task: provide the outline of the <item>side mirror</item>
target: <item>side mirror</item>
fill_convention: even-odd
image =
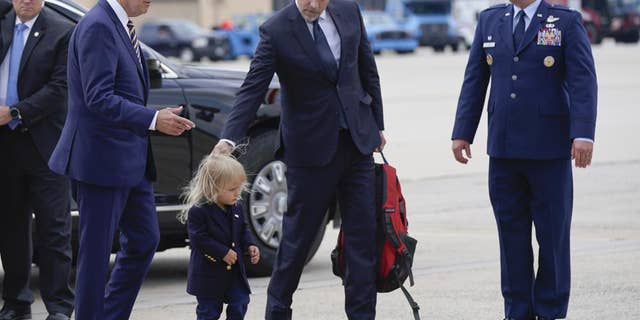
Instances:
[[[150,87],[153,89],[162,87],[162,70],[161,65],[159,60],[155,59],[148,59],[147,62],[150,80]]]

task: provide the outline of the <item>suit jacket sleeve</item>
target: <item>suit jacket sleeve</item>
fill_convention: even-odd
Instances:
[[[20,101],[16,106],[20,111],[22,118],[22,125],[28,127],[32,126],[41,120],[52,114],[59,113],[66,113],[67,81],[67,65],[68,45],[72,28],[62,37],[61,37],[56,45],[56,55],[49,58],[55,60],[55,65],[51,74],[47,75],[49,79],[48,83],[39,90],[30,96]]]
[[[243,247],[244,252],[248,252],[248,247],[252,245],[256,245],[256,242],[251,230],[250,229],[246,219],[242,218],[242,226],[244,246]],[[240,209],[240,217],[243,217],[242,211]]]
[[[458,103],[453,132],[452,139],[462,139],[472,143],[481,117],[490,76],[490,69],[486,62],[486,58],[482,47],[483,37],[482,29],[483,23],[482,14],[477,25],[473,42],[471,47],[462,87]]]
[[[76,41],[78,60],[80,67],[80,74],[87,108],[94,113],[106,120],[119,123],[142,136],[147,134],[148,129],[155,114],[155,111],[138,104],[132,102],[117,94],[114,89],[116,84],[116,71],[118,67],[117,55],[106,53],[118,51],[113,31],[106,25],[97,23],[91,25],[85,30],[79,33]],[[119,94],[127,94],[125,91]]]
[[[379,75],[372,50],[368,38],[361,13],[357,3],[354,2],[359,19],[361,32],[361,37],[358,50],[358,63],[361,81],[364,89],[372,98],[371,106],[373,110],[373,115],[377,126],[380,131],[384,130],[384,123],[383,108]]]
[[[187,226],[188,236],[192,249],[200,251],[215,258],[220,261],[226,256],[230,248],[215,240],[208,232],[205,214],[206,214],[206,209],[199,207],[193,207],[188,211]]]
[[[276,65],[275,50],[272,44],[270,35],[266,31],[262,25],[260,28],[260,41],[257,48],[248,73],[237,95],[231,112],[228,118],[221,138],[237,142],[241,140],[245,137],[249,126],[255,118],[255,114],[262,103],[275,73]]]
[[[567,31],[567,35],[563,37],[565,40],[566,81],[569,95],[570,104],[570,120],[571,118],[570,131],[571,139],[578,138],[588,138],[593,140],[595,135],[595,125],[597,109],[597,82],[593,58],[590,45],[586,31],[583,26],[581,17],[578,12],[572,12],[573,18]]]

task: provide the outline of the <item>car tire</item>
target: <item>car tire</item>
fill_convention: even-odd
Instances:
[[[226,39],[225,39],[219,43],[216,44],[213,50],[213,55],[209,58],[213,61],[218,61],[222,60],[229,59],[229,58],[231,54],[231,46],[230,42]]]
[[[183,47],[185,48],[180,49],[178,57],[180,61],[185,62],[185,63],[192,62],[196,60],[196,56],[193,50],[194,49],[192,49],[188,47]]]
[[[247,264],[247,273],[252,276],[269,276],[272,272],[281,235],[282,214],[286,211],[286,166],[281,162],[274,159],[274,151],[278,136],[277,130],[268,130],[251,138],[245,151],[238,156],[239,161],[242,162],[249,178],[250,191],[243,196],[243,203],[246,220],[254,236],[261,255],[259,263],[255,265]],[[309,251],[305,263],[310,261],[315,254],[325,233],[327,217],[321,225]]]
[[[415,50],[396,50],[396,53],[402,55],[407,54],[411,54],[415,53]]]

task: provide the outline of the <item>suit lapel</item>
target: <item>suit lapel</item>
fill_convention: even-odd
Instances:
[[[2,46],[0,50],[0,63],[4,59],[8,52],[13,37],[15,26],[15,19],[16,17],[13,11],[6,15],[0,24],[0,35],[2,38],[2,43],[1,41]]]
[[[21,75],[25,66],[33,51],[36,46],[44,35],[46,27],[46,15],[43,9],[35,22],[27,39],[20,62],[19,73],[17,74]]]
[[[128,34],[124,29],[114,10],[110,6],[105,0],[101,0],[99,3],[107,13],[115,25],[116,32],[118,36],[123,42],[126,49],[128,51],[131,58],[134,62],[140,78],[142,82],[146,85],[146,80],[144,77],[144,72],[141,65],[141,62],[139,61],[132,44],[131,45],[131,40]]]
[[[518,54],[522,51],[535,39],[537,34],[540,29],[540,24],[544,22],[547,17],[547,13],[548,5],[545,1],[541,1],[541,2],[533,17],[531,17],[531,21],[526,31],[522,42],[520,48],[517,49],[516,54]]]
[[[505,7],[504,11],[497,26],[500,36],[502,39],[503,43],[505,43],[510,52],[514,52],[513,33],[513,16],[512,18],[513,4]]]
[[[320,67],[327,80],[331,79],[326,68],[322,62],[316,49],[314,41],[306,23],[306,22],[298,10],[295,3],[290,4],[288,9],[289,11],[288,15],[291,23],[292,32],[297,40],[303,48],[306,53],[317,66]]]
[[[340,37],[340,60],[338,68],[338,77],[337,79],[338,83],[341,78],[341,74],[343,69],[346,44],[345,46],[345,35],[343,31],[347,30],[347,27],[342,19],[341,12],[335,6],[334,2],[330,2],[328,8],[327,6],[327,11],[329,15],[333,20],[338,33]]]

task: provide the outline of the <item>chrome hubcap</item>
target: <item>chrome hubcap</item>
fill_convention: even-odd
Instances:
[[[271,247],[276,248],[278,247],[282,237],[282,218],[287,209],[287,186],[285,173],[286,171],[286,165],[280,161],[273,161],[262,168],[254,180],[249,198],[249,210],[251,223],[258,236],[261,241]]]

